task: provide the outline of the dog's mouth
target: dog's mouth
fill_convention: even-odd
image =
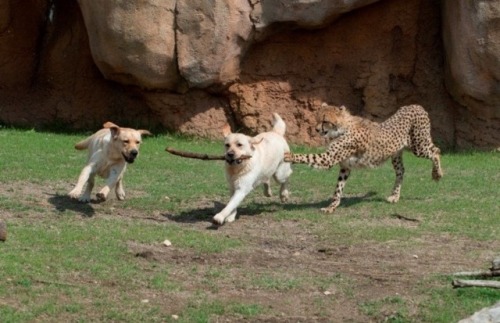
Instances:
[[[225,160],[227,164],[232,165],[239,165],[244,161],[250,158],[252,156],[243,155],[238,158],[234,158],[234,156],[225,155]]]
[[[122,155],[125,161],[130,164],[134,162],[136,157],[136,156],[129,155],[131,156],[129,156],[124,153],[122,153]]]
[[[237,158],[226,156],[225,159],[226,163],[228,163],[230,165],[237,165],[241,164],[243,160],[241,158]]]

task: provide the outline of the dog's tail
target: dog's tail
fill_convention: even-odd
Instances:
[[[82,150],[87,149],[91,140],[91,137],[89,137],[75,144],[75,149],[80,150]]]
[[[273,126],[272,131],[284,136],[286,131],[286,125],[284,121],[282,119],[277,113],[273,113],[273,119],[272,124]]]

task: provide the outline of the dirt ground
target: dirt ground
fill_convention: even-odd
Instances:
[[[261,208],[239,208],[240,218],[234,223],[215,229],[210,225],[210,217],[215,213],[213,201],[206,200],[179,215],[166,213],[151,214],[123,208],[116,212],[121,220],[133,219],[163,225],[170,222],[191,229],[229,237],[244,242],[244,246],[220,253],[202,254],[173,245],[167,249],[159,243],[153,245],[127,241],[128,252],[135,256],[140,267],[150,268],[151,263],[175,265],[176,270],[170,274],[172,278],[183,283],[182,292],[150,296],[160,297],[170,313],[182,312],[183,306],[195,291],[204,290],[214,300],[251,304],[259,304],[266,310],[251,321],[276,322],[361,322],[384,321],[396,315],[398,303],[382,302],[381,309],[373,317],[359,309],[361,305],[396,297],[404,300],[408,318],[415,319],[420,305],[426,301],[425,287],[441,283],[431,279],[439,275],[461,270],[483,269],[494,256],[491,242],[481,242],[444,235],[423,237],[412,246],[401,248],[398,241],[390,241],[383,243],[363,243],[352,246],[339,244],[333,237],[331,242],[323,240],[313,234],[318,224],[294,220],[272,220],[273,204],[262,204]],[[54,197],[55,188],[31,183],[22,183],[14,186],[0,187],[0,195],[8,199],[22,197],[39,207],[51,209],[55,212],[71,208],[83,214],[86,210],[84,205],[79,206],[62,196]],[[252,283],[260,274],[271,275],[278,272],[280,278],[302,278],[299,288],[263,288]],[[207,288],[204,274],[216,268],[223,269],[224,277],[219,277],[215,285]],[[103,211],[109,205],[93,204],[94,216],[112,216]],[[19,215],[2,211],[2,218],[8,222]],[[419,224],[405,219],[394,219],[411,227]],[[238,321],[244,318],[232,317],[221,317],[217,321]],[[33,211],[32,217],[34,221],[41,216]],[[192,269],[196,268],[197,274],[193,275]],[[114,200],[105,203],[119,203]]]

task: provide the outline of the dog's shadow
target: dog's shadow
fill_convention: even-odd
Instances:
[[[69,210],[80,214],[85,217],[92,217],[95,215],[95,211],[91,203],[83,203],[76,201],[72,199],[67,195],[53,194],[48,200],[55,208],[58,211],[62,213]]]
[[[271,213],[282,210],[288,211],[307,210],[317,210],[323,207],[327,207],[331,203],[331,199],[321,201],[317,201],[308,203],[283,203],[272,201],[267,203],[263,202],[253,202],[238,208],[238,217],[243,216],[253,216],[265,213]],[[211,222],[213,216],[222,210],[225,206],[225,204],[218,201],[213,201],[214,205],[213,207],[208,207],[186,210],[176,214],[164,214],[169,220],[180,223]],[[374,192],[369,192],[362,196],[346,197],[342,198],[341,207],[347,207],[364,202],[385,202],[385,200],[379,197],[373,198],[377,194]]]

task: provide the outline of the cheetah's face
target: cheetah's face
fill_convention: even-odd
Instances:
[[[328,106],[323,103],[322,108],[318,113],[317,116],[318,123],[315,128],[319,135],[326,138],[334,139],[344,134],[345,130],[344,124],[346,120],[346,108],[343,106],[339,107],[333,106]]]

